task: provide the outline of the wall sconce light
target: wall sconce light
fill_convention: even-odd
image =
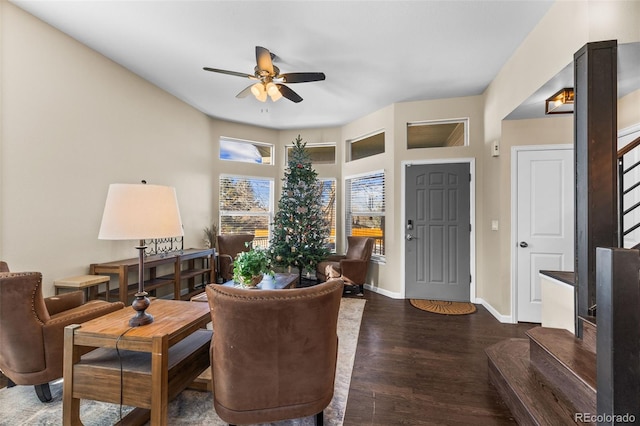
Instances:
[[[545,114],[560,114],[573,113],[574,109],[574,88],[563,88],[545,101]]]

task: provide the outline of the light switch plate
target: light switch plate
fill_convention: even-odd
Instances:
[[[492,157],[496,157],[499,156],[499,141],[497,140],[492,141],[491,152]]]

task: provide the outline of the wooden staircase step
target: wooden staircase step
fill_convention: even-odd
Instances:
[[[561,392],[557,391],[538,371],[530,362],[530,339],[508,339],[497,343],[485,350],[488,357],[489,375],[490,380],[496,388],[514,416],[519,425],[558,425],[585,424],[574,421],[574,416],[577,411]]]
[[[582,339],[585,346],[594,353],[596,353],[597,343],[597,328],[596,317],[590,316],[580,316],[579,319],[582,325]]]
[[[530,361],[550,383],[554,385],[571,403],[579,412],[596,413],[596,354],[587,347],[582,340],[577,338],[567,330],[541,327],[536,327],[525,332],[530,339]]]

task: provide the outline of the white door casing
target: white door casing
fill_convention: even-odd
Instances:
[[[512,256],[513,262],[512,285],[512,317],[515,321],[541,323],[541,296],[539,270],[574,271],[574,195],[575,187],[573,146],[569,145],[550,145],[544,146],[512,147],[512,204],[514,212],[512,216]]]

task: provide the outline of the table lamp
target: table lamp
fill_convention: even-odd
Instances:
[[[138,290],[133,301],[132,306],[137,314],[128,321],[130,326],[135,327],[153,323],[153,316],[145,312],[150,304],[147,294],[144,290],[144,254],[146,247],[144,243],[145,239],[168,238],[183,235],[182,224],[175,189],[171,187],[155,185],[146,185],[143,180],[143,184],[110,184],[108,192],[98,238],[105,240],[140,240],[140,244],[135,248],[139,250],[138,281]]]

